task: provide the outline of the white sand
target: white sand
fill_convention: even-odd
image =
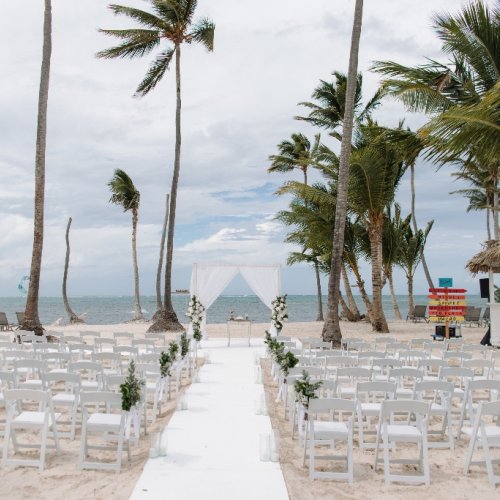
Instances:
[[[274,426],[280,428],[282,437],[282,466],[290,496],[293,500],[306,500],[310,498],[413,498],[498,498],[498,493],[490,487],[484,468],[474,468],[474,472],[465,477],[462,472],[465,446],[462,442],[452,454],[446,450],[431,450],[431,487],[393,486],[386,489],[383,485],[382,473],[374,473],[371,467],[371,454],[355,453],[355,485],[351,487],[344,484],[317,480],[310,483],[305,469],[301,467],[297,442],[287,439],[288,422],[284,421],[281,407],[273,410],[272,405],[273,397],[267,397]],[[46,470],[41,473],[31,467],[0,468],[1,498],[18,499],[87,499],[91,498],[106,499],[124,499],[129,498],[147,460],[148,438],[141,437],[140,446],[133,449],[131,466],[125,464],[120,475],[101,471],[79,471],[77,467],[79,446],[79,433],[75,441],[61,440],[62,454],[56,457],[52,451],[47,452]],[[101,331],[103,336],[112,336],[113,331],[129,331],[140,337],[147,330],[148,324],[142,323],[136,324],[129,323],[116,325],[83,325],[49,328],[53,331],[75,332],[84,330]],[[432,330],[432,325],[400,322],[390,324],[391,335],[406,340],[416,337],[428,338]],[[283,333],[294,337],[319,337],[323,323],[287,323]],[[373,338],[375,334],[370,331],[370,326],[365,323],[342,323],[344,337],[354,337]],[[468,342],[478,342],[484,333],[484,328],[463,328],[463,334]],[[207,326],[210,338],[226,338],[226,324]],[[171,403],[162,419],[157,421],[155,428],[160,429],[167,423],[173,411],[175,403]],[[262,338],[269,324],[253,324],[251,336]],[[238,333],[234,328],[232,338],[245,337],[243,329]],[[267,378],[267,390],[271,392],[277,390]],[[244,343],[243,339],[232,344]],[[170,334],[168,338],[175,338],[175,334]],[[168,492],[168,481],[166,487],[166,497]]]

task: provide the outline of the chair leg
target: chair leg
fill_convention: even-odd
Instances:
[[[3,456],[2,458],[3,466],[7,466],[10,435],[11,431],[10,422],[7,422],[5,429],[4,437],[3,450]]]
[[[82,427],[81,439],[80,448],[79,467],[82,468],[83,463],[85,460],[87,456],[87,448],[86,443],[87,435],[87,431],[85,423],[84,424],[83,422]]]
[[[389,447],[389,442],[388,435],[386,430],[385,429],[383,435],[384,447],[384,451],[383,449],[384,457],[384,474],[385,484],[387,487],[390,483],[390,470]]]
[[[483,450],[484,453],[486,466],[489,480],[492,486],[495,487],[495,479],[492,461],[489,448],[486,434],[483,427],[481,425],[481,438]]]
[[[423,468],[425,484],[428,485],[430,484],[430,472],[429,468],[428,449],[428,445],[426,435],[424,434],[421,445],[422,450],[422,454]]]
[[[46,447],[48,434],[48,422],[47,424],[46,422],[41,431],[41,445],[40,449],[39,468],[40,471],[43,471],[45,462]]]

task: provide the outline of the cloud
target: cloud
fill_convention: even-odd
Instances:
[[[292,247],[283,243],[285,232],[272,217],[287,205],[288,197],[275,197],[273,193],[284,180],[300,178],[300,174],[267,174],[268,158],[281,140],[299,131],[311,136],[317,132],[306,123],[292,120],[299,113],[297,102],[308,100],[319,79],[330,79],[333,70],[347,70],[353,4],[318,0],[308,9],[298,0],[240,2],[216,0],[199,2],[198,14],[211,16],[217,24],[214,53],[207,53],[202,47],[188,46],[183,52],[182,72],[183,106],[182,125],[183,141],[176,221],[173,287],[185,288],[192,262],[199,260],[284,262]],[[175,78],[171,70],[151,95],[139,100],[131,96],[148,67],[149,60],[98,60],[94,54],[113,41],[97,32],[97,27],[122,28],[126,20],[109,12],[104,1],[90,0],[86,2],[59,2],[53,6],[53,51],[49,100],[46,175],[46,222],[41,293],[59,295],[64,257],[64,233],[68,216],[73,216],[70,294],[131,294],[133,289],[130,249],[130,216],[109,203],[108,181],[117,167],[127,171],[141,193],[138,242],[142,292],[153,293],[165,201],[172,175],[174,150]],[[0,80],[0,171],[2,175],[0,191],[0,295],[11,295],[20,275],[28,274],[31,255],[37,98],[41,55],[43,4],[35,1],[27,11],[23,2],[6,2],[2,11],[0,58],[6,76]],[[381,0],[366,3],[359,66],[365,74],[365,96],[372,95],[378,84],[378,76],[367,72],[374,59],[392,59],[411,64],[421,62],[424,56],[440,56],[440,44],[430,29],[430,18],[435,9],[455,11],[463,0],[420,1],[417,9],[412,3]],[[458,187],[445,168],[439,172],[423,162],[416,167],[418,224],[436,219],[429,241],[428,260],[434,274],[455,275],[458,281],[468,279],[462,264],[477,248],[485,233],[483,214],[465,214],[465,200],[447,194]],[[396,125],[402,116],[412,128],[421,125],[426,117],[406,114],[399,104],[387,100],[375,116],[383,124]],[[307,268],[284,269],[283,280],[290,291],[314,293],[314,279],[305,279]],[[404,181],[397,195],[405,210],[409,207],[408,180]],[[23,38],[19,41],[17,20],[23,18]],[[416,287],[425,290],[425,280],[418,274]],[[398,291],[404,291],[404,279],[398,278]],[[311,172],[311,181],[320,180],[320,175]]]

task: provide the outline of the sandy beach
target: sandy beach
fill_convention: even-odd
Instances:
[[[301,466],[300,451],[297,439],[291,440],[288,420],[284,420],[282,406],[275,404],[277,386],[269,376],[269,360],[263,360],[268,405],[273,427],[280,432],[281,463],[291,500],[304,500],[316,498],[402,498],[421,498],[425,495],[429,498],[496,498],[495,493],[490,487],[484,470],[473,472],[464,478],[462,472],[466,442],[460,442],[454,452],[443,450],[431,450],[432,487],[383,486],[383,476],[381,472],[375,474],[372,469],[372,453],[362,453],[355,449],[355,486],[327,481],[309,481],[306,469]],[[48,451],[46,471],[40,472],[29,467],[0,468],[0,479],[2,483],[2,497],[13,499],[43,499],[66,498],[71,499],[104,498],[125,499],[129,497],[148,457],[148,438],[143,436],[138,447],[132,447],[132,461],[130,465],[125,461],[120,475],[101,471],[79,471],[77,467],[79,446],[79,431],[74,441],[61,440],[61,453],[58,457],[52,452]],[[48,328],[55,332],[100,331],[102,336],[112,336],[112,332],[127,331],[140,338],[147,329],[148,323],[124,323],[113,325],[83,325]],[[433,326],[423,323],[394,322],[390,324],[391,335],[401,340],[407,340],[419,337],[428,338]],[[309,337],[319,337],[323,323],[286,323],[283,334],[296,338]],[[344,337],[358,337],[373,339],[375,335],[367,323],[352,323],[342,322]],[[163,411],[163,416],[154,424],[154,429],[162,429],[168,422],[175,408],[175,401],[170,401]],[[483,328],[463,328],[463,334],[468,342],[478,343],[484,333]],[[210,338],[224,338],[226,334],[226,324],[208,324],[208,334]],[[253,324],[252,329],[252,339],[262,339],[269,324]],[[240,343],[246,335],[244,328],[231,330],[235,343]],[[168,338],[176,338],[173,332]]]

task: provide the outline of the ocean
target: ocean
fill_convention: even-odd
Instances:
[[[87,324],[115,324],[133,319],[134,301],[132,296],[83,296],[69,298],[72,309],[78,314],[86,313],[85,320]],[[220,295],[207,312],[207,319],[209,323],[225,323],[232,310],[235,316],[247,316],[255,322],[266,322],[270,320],[270,311],[255,295]],[[290,322],[304,322],[315,321],[317,314],[317,297],[313,295],[289,295],[287,301],[288,305]],[[41,297],[39,303],[39,312],[42,323],[48,325],[61,318],[64,324],[67,320],[62,298],[56,297]],[[10,322],[17,323],[15,312],[24,310],[25,297],[0,297],[0,310],[6,313]],[[186,321],[185,313],[189,299],[188,295],[174,294],[172,298],[175,310],[181,323]],[[156,309],[156,298],[152,296],[143,296],[141,302],[145,318],[150,319]],[[399,294],[397,298],[403,319],[406,318],[408,307],[408,296]],[[383,296],[384,311],[388,320],[395,319],[389,296]],[[487,301],[475,295],[467,295],[467,305],[485,307]],[[427,295],[415,295],[415,304],[427,304]],[[364,309],[361,297],[355,298],[362,313]],[[326,308],[326,297],[323,297],[323,307]]]

